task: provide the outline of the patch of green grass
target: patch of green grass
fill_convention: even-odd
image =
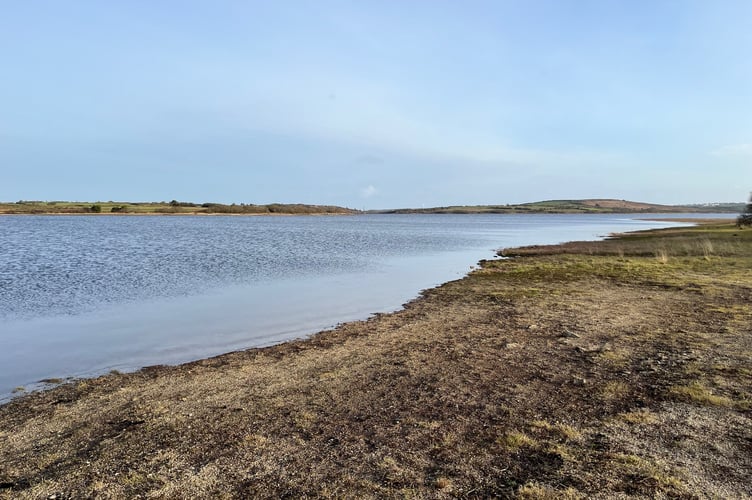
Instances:
[[[529,289],[540,283],[572,282],[600,278],[606,280],[682,290],[686,289],[709,295],[717,295],[735,283],[744,283],[748,278],[748,271],[752,266],[752,230],[739,230],[731,224],[650,231],[641,233],[622,235],[619,239],[593,242],[576,242],[544,247],[535,246],[504,250],[500,253],[513,259],[486,262],[483,269],[508,282],[520,284]]]

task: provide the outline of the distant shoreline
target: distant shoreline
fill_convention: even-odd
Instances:
[[[181,202],[176,200],[169,202],[100,202],[36,201],[0,202],[0,215],[211,215],[322,215],[393,214],[585,214],[622,214],[626,215],[649,214],[716,213],[738,214],[744,211],[745,203],[726,203],[683,205],[666,205],[610,199],[586,199],[582,200],[554,200],[517,204],[431,207],[427,208],[406,208],[371,210],[359,210],[333,205],[290,204],[276,203],[259,205],[242,203],[235,204]]]
[[[82,213],[50,212],[28,213],[8,213],[0,212],[0,216],[69,216],[77,216],[86,217],[90,216],[97,217],[126,217],[130,216],[141,217],[157,217],[162,216],[173,217],[196,216],[206,217],[217,216],[263,217],[314,216],[344,216],[359,215],[356,213],[351,214],[347,213],[218,213],[196,212],[166,213],[155,212],[153,213],[146,212],[124,213]]]
[[[236,217],[294,217],[298,216],[309,217],[346,217],[360,215],[407,215],[430,216],[455,215],[505,215],[516,216],[539,215],[623,215],[627,216],[664,214],[669,215],[679,215],[679,213],[653,212],[644,212],[640,213],[630,212],[511,212],[441,213],[379,213],[371,212],[349,213],[218,213],[196,212],[166,213],[155,212],[129,213],[68,213],[54,212],[32,213],[6,213],[0,212],[0,216],[39,217],[49,216],[54,217],[70,216],[83,217],[182,217],[190,216],[207,217],[227,216]],[[711,223],[730,222],[734,220],[738,214],[733,212],[702,212],[706,214],[728,215],[730,217],[706,218],[676,217],[654,218],[646,217],[635,220],[669,222],[694,223]],[[687,214],[695,213],[699,212],[686,212]]]
[[[352,215],[360,211],[343,207],[327,205],[285,204],[276,203],[263,205],[247,204],[192,203],[173,200],[169,203],[163,202],[73,202],[55,201],[51,202],[37,201],[21,201],[14,203],[0,203],[0,215]]]

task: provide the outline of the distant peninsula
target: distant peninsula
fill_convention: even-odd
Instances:
[[[552,200],[518,204],[434,207],[428,208],[406,208],[363,211],[339,206],[277,203],[268,204],[236,203],[231,204],[213,203],[196,203],[173,200],[169,202],[104,202],[34,201],[0,202],[0,214],[36,214],[40,215],[69,214],[187,215],[218,214],[257,215],[343,215],[366,214],[487,214],[560,213],[702,213],[742,213],[745,207],[745,203],[719,203],[680,205],[666,205],[611,199],[584,199],[580,200]]]

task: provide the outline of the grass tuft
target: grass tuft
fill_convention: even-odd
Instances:
[[[534,448],[538,445],[537,441],[526,434],[518,431],[512,431],[497,439],[497,443],[502,446],[507,450],[511,452],[519,451],[522,448]]]
[[[437,477],[435,484],[436,484],[436,488],[443,491],[451,491],[453,485],[451,480],[445,477],[439,477],[438,479]]]
[[[662,464],[648,458],[630,454],[624,454],[618,453],[614,455],[615,462],[622,467],[633,477],[633,481],[637,483],[646,483],[651,484],[653,488],[659,492],[670,493],[674,494],[681,492],[685,489],[684,485],[680,479],[667,472]]]
[[[618,381],[611,381],[604,384],[601,393],[603,398],[607,400],[612,401],[622,399],[627,396],[630,392],[630,386],[624,382]]]
[[[712,391],[700,382],[695,381],[687,385],[676,385],[670,388],[673,394],[687,398],[694,402],[706,405],[725,407],[730,407],[734,404],[733,400],[724,396],[719,396],[712,393]]]
[[[578,500],[586,497],[571,487],[563,490],[558,490],[531,480],[518,489],[516,497],[521,499],[560,500]]]
[[[568,441],[578,441],[582,439],[583,435],[578,429],[573,426],[566,424],[557,424],[555,427],[558,432]]]
[[[653,424],[658,422],[658,417],[653,413],[648,410],[640,409],[642,410],[638,410],[619,414],[618,417],[623,421],[632,424]]]
[[[668,257],[668,253],[666,249],[664,248],[660,248],[655,250],[656,259],[662,264],[667,264],[669,260]]]

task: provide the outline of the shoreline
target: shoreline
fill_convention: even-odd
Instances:
[[[161,357],[154,348],[151,354],[139,348],[124,335],[113,337],[112,345],[121,346],[132,345],[131,349],[125,348],[119,349],[119,356],[78,357],[78,363],[59,363],[58,359],[66,359],[57,354],[25,357],[30,362],[22,362],[10,356],[5,357],[7,371],[1,381],[0,404],[20,395],[42,389],[47,389],[55,385],[40,380],[68,381],[95,377],[113,370],[132,372],[144,367],[156,364],[179,364],[240,349],[251,348],[308,336],[342,322],[367,318],[375,312],[392,312],[401,308],[407,302],[417,297],[422,290],[440,285],[444,281],[456,279],[467,274],[468,268],[473,268],[480,260],[493,258],[495,248],[504,243],[508,246],[530,241],[555,242],[573,238],[604,238],[607,233],[616,229],[606,227],[602,230],[574,232],[559,231],[542,234],[516,241],[506,239],[495,241],[466,259],[450,274],[441,270],[452,269],[451,264],[427,255],[407,266],[394,278],[401,282],[407,283],[414,269],[425,269],[431,273],[422,273],[423,278],[407,288],[395,289],[396,282],[371,279],[368,289],[385,291],[380,295],[376,291],[376,303],[359,300],[360,307],[352,309],[353,300],[364,288],[354,280],[341,298],[327,290],[338,288],[330,283],[318,283],[322,288],[318,294],[333,306],[318,308],[310,305],[307,323],[287,321],[284,328],[269,331],[269,322],[259,324],[255,318],[260,316],[263,320],[264,311],[283,311],[291,308],[279,307],[301,294],[295,292],[311,286],[301,282],[289,288],[287,296],[282,296],[274,290],[252,294],[254,304],[267,303],[267,309],[260,308],[252,317],[246,314],[249,324],[235,323],[234,331],[244,331],[248,325],[255,325],[248,331],[244,341],[239,341],[241,336],[235,335],[230,343],[222,343],[223,348],[213,348],[223,339],[220,332],[217,339],[203,342],[205,331],[217,325],[216,332],[226,331],[215,321],[213,325],[208,322],[209,314],[192,316],[203,326],[188,328],[179,332],[166,324],[153,331],[154,325],[142,320],[142,316],[132,307],[129,315],[112,308],[107,315],[119,319],[107,322],[100,322],[99,331],[118,330],[125,326],[138,335],[153,337],[166,340],[150,342],[157,349],[164,344],[174,346],[172,350]],[[90,322],[61,317],[58,322],[52,315],[46,328],[61,335],[77,335],[84,343],[88,340],[97,343],[96,331],[92,329],[93,334],[86,334]],[[671,224],[664,221],[657,224],[646,224],[630,217],[605,215],[603,220],[615,218],[623,227],[617,230],[628,231],[632,228],[659,227]],[[23,339],[25,332],[32,335],[37,332],[31,327],[11,323],[9,327],[10,339],[20,339],[16,344],[20,347],[26,343]],[[558,226],[559,216],[569,220],[569,215],[545,215],[536,217]],[[182,318],[178,307],[172,307],[164,317]],[[169,331],[188,339],[187,341],[170,343]],[[50,343],[36,343],[41,353],[58,352],[47,347]],[[314,317],[333,319],[337,321],[316,321],[315,325],[309,327],[310,319]],[[26,376],[13,378],[14,367],[19,367]],[[206,308],[196,298],[192,304],[180,298],[184,304]],[[343,298],[347,303],[349,314],[344,314],[345,307],[339,304]],[[256,342],[257,338],[272,338],[271,333],[275,341]],[[233,303],[231,298],[226,297],[221,301],[224,305]],[[303,303],[316,303],[311,298],[303,296]],[[223,306],[225,311],[239,313],[235,308]],[[182,349],[182,345],[193,345],[192,350]],[[220,302],[216,297],[209,296],[215,305]],[[94,365],[97,369],[80,369]],[[242,311],[250,311],[249,306],[244,306]],[[50,225],[57,219],[48,218]],[[289,317],[283,312],[281,318]],[[454,216],[455,221],[463,220]],[[396,296],[400,300],[390,300]],[[453,252],[444,255],[460,254]],[[590,218],[580,217],[583,221]]]
[[[175,359],[158,360],[154,358],[145,363],[126,365],[121,363],[108,365],[101,369],[75,372],[67,371],[50,371],[38,375],[37,377],[15,382],[7,387],[6,392],[0,394],[0,405],[4,404],[24,395],[52,389],[62,384],[73,383],[105,375],[111,371],[122,373],[132,373],[155,365],[176,366],[237,351],[267,347],[286,342],[306,339],[330,328],[322,326],[315,328],[304,328],[305,333],[298,336],[285,339],[247,345],[245,347],[233,346],[226,350],[212,349],[206,354]],[[380,309],[376,312],[371,308],[365,309],[356,317],[351,317],[331,324],[339,325],[345,322],[365,320],[372,316],[397,312],[402,309],[409,303],[420,299],[426,289],[437,288],[445,283],[440,280],[434,280],[427,286],[416,287],[413,293],[386,309]],[[714,219],[633,219],[637,220],[647,220],[664,223],[668,222],[697,223],[719,222]],[[489,250],[488,255],[477,256],[470,264],[470,269],[474,268],[482,261],[491,260],[498,251]],[[190,214],[116,214],[105,213],[101,214],[52,214],[55,215],[192,215]],[[296,214],[201,214],[205,215],[268,215],[291,216]],[[621,234],[617,232],[598,236],[598,239],[612,238]],[[466,270],[459,278],[452,278],[451,281],[467,277],[468,273]],[[539,214],[509,214],[513,215],[541,215]],[[309,214],[313,215],[340,215],[338,214]],[[14,214],[18,215],[38,215],[36,214]],[[424,214],[428,215],[446,215],[444,214]],[[638,229],[633,231],[643,231],[646,229]]]
[[[0,492],[31,497],[71,490],[83,495],[188,494],[251,493],[273,497],[285,492],[322,496],[399,494],[483,496],[566,489],[588,495],[601,490],[649,495],[686,493],[699,486],[708,491],[745,493],[749,478],[730,457],[733,474],[720,483],[696,459],[688,467],[668,459],[660,442],[652,452],[631,447],[630,432],[665,434],[681,424],[672,417],[680,406],[696,416],[725,414],[725,425],[740,429],[749,424],[749,374],[725,369],[737,378],[717,388],[697,374],[704,349],[703,328],[721,340],[738,333],[752,284],[724,254],[739,262],[739,235],[697,227],[638,232],[603,241],[514,249],[512,259],[486,261],[464,278],[427,290],[400,309],[274,346],[238,351],[176,366],[150,366],[136,372],[83,379],[13,399],[0,407]],[[723,304],[725,320],[704,324],[710,304]],[[677,374],[689,364],[697,384],[683,384]],[[579,454],[598,465],[596,471],[587,472]],[[249,475],[254,481],[236,482],[233,471]],[[735,450],[745,442],[719,437]],[[680,348],[690,339],[695,346],[690,356]],[[701,440],[700,428],[689,431],[693,440]],[[630,487],[625,477],[643,477]],[[34,451],[41,442],[50,453]],[[295,475],[294,470],[309,471],[306,477]],[[669,337],[650,335],[656,328]],[[722,359],[734,359],[733,348]]]

